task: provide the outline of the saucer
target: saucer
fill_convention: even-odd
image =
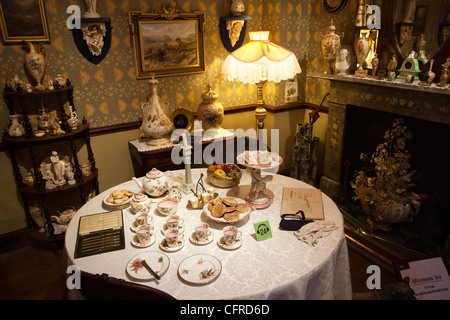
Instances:
[[[236,239],[236,243],[233,245],[229,245],[224,242],[224,240],[223,235],[217,242],[218,246],[226,250],[234,250],[240,248],[242,245],[242,238],[240,238]]]
[[[166,241],[167,240],[163,239],[160,244],[159,247],[161,249],[165,251],[172,252],[173,252],[177,251],[184,247],[185,241],[184,243],[184,239],[178,241],[178,242],[177,246],[173,247],[169,247],[166,245]]]
[[[196,236],[195,232],[193,232],[190,237],[190,241],[195,244],[198,245],[204,245],[208,244],[212,242],[214,238],[212,234],[208,235],[206,239],[202,240],[198,240]]]
[[[133,221],[130,227],[130,229],[134,232],[136,232],[138,227],[136,224],[136,221]],[[149,220],[148,219],[147,224],[153,226],[153,222]]]
[[[162,227],[161,232],[164,236],[164,233],[167,229],[168,231],[168,226],[166,222]],[[184,227],[183,225],[182,225],[178,227],[178,230],[180,234],[184,233],[185,228]]]
[[[137,235],[133,235],[132,239],[131,240],[132,245],[139,248],[145,248],[150,246],[154,244],[156,240],[156,235],[153,233],[148,243],[144,245],[139,242],[137,238]]]

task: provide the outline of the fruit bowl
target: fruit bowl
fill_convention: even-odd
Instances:
[[[222,165],[210,165],[208,168],[207,175],[209,183],[217,187],[224,188],[230,188],[239,184],[242,176],[242,171],[237,165],[233,164],[224,164]]]

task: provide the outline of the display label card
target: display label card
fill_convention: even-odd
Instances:
[[[443,260],[442,257],[431,258],[403,263],[398,267],[401,278],[409,277],[410,281],[409,285],[415,291],[415,297],[419,300],[450,300],[450,277]]]
[[[272,238],[272,234],[270,225],[269,221],[262,221],[264,222],[255,223],[254,226],[257,241],[261,241],[267,239]]]

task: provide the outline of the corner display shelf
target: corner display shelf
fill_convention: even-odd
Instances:
[[[68,125],[68,117],[64,108],[65,103],[69,103],[75,112],[73,101],[73,86],[69,85],[65,87],[51,90],[27,92],[23,91],[15,92],[8,88],[4,90],[4,99],[8,107],[10,114],[21,114],[26,135],[19,137],[13,137],[9,136],[6,129],[3,137],[3,141],[9,152],[18,193],[19,193],[23,202],[28,227],[35,238],[53,241],[56,246],[55,241],[63,239],[63,235],[55,235],[51,219],[51,215],[58,215],[50,207],[51,196],[63,197],[63,193],[71,191],[79,193],[82,205],[88,201],[86,190],[92,190],[99,195],[98,174],[90,142],[89,131],[89,125],[85,118],[75,130]],[[40,170],[40,164],[42,160],[36,156],[50,149],[55,145],[70,148],[71,160],[73,166],[75,183],[71,185],[67,184],[51,189],[45,189],[45,181]],[[46,135],[42,137],[34,137],[29,114],[37,114],[39,109],[44,102],[49,110],[55,110],[60,121],[61,128],[66,133],[58,135]],[[92,173],[88,176],[83,176],[81,170],[77,152],[77,140],[81,140],[86,147]],[[47,233],[38,232],[28,207],[37,201],[44,215]],[[19,166],[19,162],[30,164],[34,172],[35,183],[32,187],[25,184]],[[23,156],[27,154],[19,149],[28,149],[29,158]],[[35,199],[33,203],[29,201]]]

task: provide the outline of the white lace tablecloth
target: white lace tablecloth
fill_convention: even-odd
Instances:
[[[185,219],[185,246],[177,252],[165,252],[158,247],[163,238],[160,231],[167,218],[156,213],[153,214],[157,238],[155,244],[147,248],[135,248],[130,241],[134,234],[130,227],[134,219],[131,208],[124,209],[124,217],[126,248],[122,250],[74,259],[76,237],[80,216],[109,211],[101,203],[107,194],[116,189],[127,189],[136,193],[140,190],[134,181],[130,180],[104,192],[90,201],[77,212],[66,232],[65,249],[69,265],[78,265],[82,270],[95,274],[105,273],[110,276],[155,287],[168,293],[180,300],[195,299],[209,300],[218,299],[351,299],[351,283],[347,247],[344,234],[343,217],[333,201],[323,193],[323,202],[326,221],[333,221],[338,228],[328,236],[319,240],[318,244],[313,247],[297,239],[293,232],[279,230],[281,200],[283,187],[291,187],[312,188],[305,183],[285,176],[275,175],[274,180],[266,185],[274,194],[274,202],[269,208],[252,212],[248,219],[235,224],[242,232],[243,244],[239,249],[232,251],[222,249],[216,242],[222,234],[222,229],[225,225],[211,220],[203,214],[201,210],[186,210],[187,199],[192,195],[185,195],[179,205],[177,213]],[[222,272],[216,280],[206,285],[189,285],[179,279],[177,272],[179,264],[186,258],[195,254],[210,254],[219,259],[222,265]],[[170,267],[160,281],[137,281],[127,275],[125,268],[130,259],[144,251],[163,251],[170,259]],[[208,222],[213,229],[214,241],[206,246],[196,246],[188,240],[195,226],[202,221]],[[273,238],[257,242],[253,223],[269,220]],[[192,181],[196,181],[205,169],[194,169]],[[245,170],[240,184],[250,184],[250,177]],[[227,194],[228,189],[216,189],[221,197]],[[179,178],[184,178],[184,171],[173,171]]]

